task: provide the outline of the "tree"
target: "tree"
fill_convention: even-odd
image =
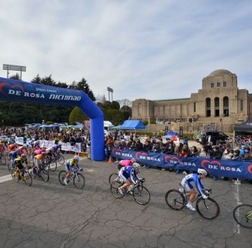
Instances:
[[[131,118],[132,114],[132,109],[128,106],[125,105],[119,110],[123,113],[125,120],[129,119],[130,116]]]
[[[114,109],[118,109],[119,111],[120,107],[120,106],[118,102],[116,101],[112,101],[111,104],[111,108]]]
[[[69,123],[73,123],[80,122],[82,123],[84,120],[88,120],[87,116],[78,108],[80,107],[75,106],[77,107],[74,107],[69,116]]]
[[[81,81],[80,80],[77,84],[75,81],[68,87],[71,89],[81,90],[85,92],[90,98],[93,102],[94,101],[96,100],[92,91],[91,89],[90,91],[89,85],[88,85],[86,80],[84,79],[86,78],[82,78]]]
[[[11,76],[10,79],[21,80],[20,77],[20,76],[17,72],[16,74]]]

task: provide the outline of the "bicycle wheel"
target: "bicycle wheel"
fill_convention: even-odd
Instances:
[[[61,170],[58,175],[58,179],[60,183],[60,184],[65,186],[64,180],[66,176],[66,172],[67,173],[65,170]]]
[[[83,189],[85,185],[85,179],[84,175],[80,174],[82,173],[77,172],[77,174],[75,174],[73,178],[73,182],[74,186],[78,189]]]
[[[0,164],[5,165],[6,165],[7,159],[6,161],[6,157],[2,154],[0,157]]]
[[[220,212],[220,208],[218,204],[214,199],[210,198],[204,199],[201,197],[196,201],[196,209],[199,214],[204,218],[207,219],[214,219],[218,216]]]
[[[236,222],[243,227],[247,228],[252,229],[252,205],[246,204],[241,204],[234,208],[233,213],[233,217]]]
[[[48,165],[48,169],[53,172],[55,172],[57,168],[57,161],[50,161],[50,163]]]
[[[150,193],[146,187],[142,185],[137,185],[139,186],[134,187],[133,192],[133,197],[136,202],[141,205],[145,205],[149,203],[150,199]]]
[[[65,159],[63,155],[59,154],[57,160],[57,161],[60,165],[64,165],[65,163]]]
[[[124,183],[121,183],[117,181],[112,181],[112,183],[110,185],[110,190],[113,196],[118,199],[123,198],[125,195],[125,193],[124,190],[122,195],[118,190],[118,188]]]
[[[186,200],[183,194],[179,191],[175,189],[168,190],[165,196],[165,200],[168,206],[173,209],[176,210],[180,210],[184,208],[186,201]]]
[[[112,173],[111,175],[110,173],[109,180],[109,184],[110,184],[114,181],[115,181],[116,178],[118,178],[118,174],[116,173]]]
[[[49,180],[49,171],[45,170],[41,170],[39,173],[40,178],[45,182],[48,182]]]
[[[29,172],[28,171],[24,171],[24,173],[22,177],[22,179],[27,186],[31,186],[32,184],[32,178]]]
[[[15,182],[19,182],[20,178],[19,172],[17,172],[15,168],[13,169],[11,169],[10,172],[12,178]]]

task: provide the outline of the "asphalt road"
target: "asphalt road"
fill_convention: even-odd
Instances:
[[[78,248],[82,247],[93,248],[114,248],[118,247],[130,248],[135,247],[139,248],[170,247],[181,248],[186,247],[237,248],[235,247],[252,248],[252,229],[246,229],[239,226],[233,220],[232,211],[238,203],[252,203],[252,184],[243,181],[239,186],[233,182],[220,180],[215,181],[206,177],[205,184],[207,188],[212,188],[213,192],[212,197],[219,203],[221,210],[219,217],[211,221],[203,219],[198,213],[185,209],[178,211],[171,210],[165,203],[165,193],[172,188],[177,188],[183,175],[157,169],[151,169],[141,168],[141,176],[146,178],[146,186],[151,194],[151,202],[145,206],[138,205],[130,196],[119,199],[115,199],[111,194],[109,189],[108,178],[111,173],[116,171],[115,163],[97,162],[84,159],[79,162],[84,171],[86,182],[85,188],[81,191],[75,189],[72,183],[63,187],[58,180],[58,172],[62,167],[55,172],[50,174],[50,179],[48,183],[35,179],[31,188],[21,182],[17,183],[1,176],[7,175],[7,168],[0,165],[0,248],[7,248],[71,248]]]

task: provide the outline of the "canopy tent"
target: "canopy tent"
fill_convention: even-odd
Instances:
[[[138,130],[145,129],[145,127],[143,123],[139,120],[126,120],[120,127],[119,129],[124,130]]]
[[[248,120],[240,124],[235,126],[234,129],[235,132],[238,133],[252,133],[252,119],[248,119]]]

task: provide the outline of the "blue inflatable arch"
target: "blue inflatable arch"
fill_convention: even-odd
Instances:
[[[97,161],[101,161],[105,159],[104,152],[104,131],[103,112],[92,101],[83,91],[67,89],[63,88],[44,85],[9,79],[0,77],[0,101],[19,102],[60,105],[74,106],[78,106],[90,119],[91,150],[91,159]]]

